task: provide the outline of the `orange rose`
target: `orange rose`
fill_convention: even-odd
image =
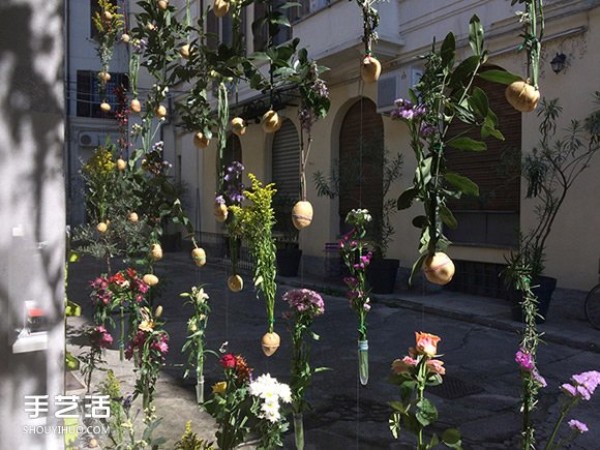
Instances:
[[[419,332],[415,332],[416,338],[416,350],[418,354],[425,355],[429,357],[434,357],[437,353],[437,345],[441,338],[435,335],[427,333]]]

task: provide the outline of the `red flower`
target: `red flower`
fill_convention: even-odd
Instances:
[[[228,369],[234,369],[236,366],[237,362],[236,358],[233,354],[229,353],[224,355],[223,355],[219,361],[219,362],[223,368]]]

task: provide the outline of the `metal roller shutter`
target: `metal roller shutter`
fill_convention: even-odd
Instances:
[[[299,199],[300,193],[300,153],[298,133],[293,123],[289,120],[285,120],[280,130],[275,133],[272,148],[272,180],[276,185],[277,193],[277,197],[282,198],[289,198],[295,201]]]

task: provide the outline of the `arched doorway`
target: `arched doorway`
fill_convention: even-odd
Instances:
[[[358,208],[368,209],[375,220],[381,220],[383,207],[383,169],[384,151],[383,122],[382,118],[376,111],[376,104],[368,99],[362,98],[352,105],[345,115],[340,129],[339,150],[339,199],[340,231],[345,232],[347,227],[343,221],[350,210]]]

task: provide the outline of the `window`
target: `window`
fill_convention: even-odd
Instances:
[[[446,231],[447,236],[455,243],[498,246],[515,246],[518,242],[519,216],[520,202],[521,114],[512,108],[505,99],[503,86],[479,79],[475,84],[486,92],[491,108],[498,117],[500,131],[505,135],[505,142],[491,138],[486,140],[487,150],[483,152],[463,152],[452,149],[447,149],[446,156],[448,168],[472,179],[479,187],[480,193],[479,197],[466,196],[448,203],[458,221],[458,229]],[[452,136],[465,130],[466,126],[461,123],[451,124],[448,135]],[[478,134],[470,134],[474,138],[479,138]]]
[[[109,118],[113,117],[113,112],[118,106],[115,90],[118,86],[128,87],[128,79],[127,75],[119,73],[111,73],[111,80],[107,83],[105,96],[101,97],[99,90],[99,83],[96,71],[77,71],[77,102],[76,111],[78,117],[103,118]],[[100,103],[105,100],[112,106],[111,112],[105,113],[100,110]]]

